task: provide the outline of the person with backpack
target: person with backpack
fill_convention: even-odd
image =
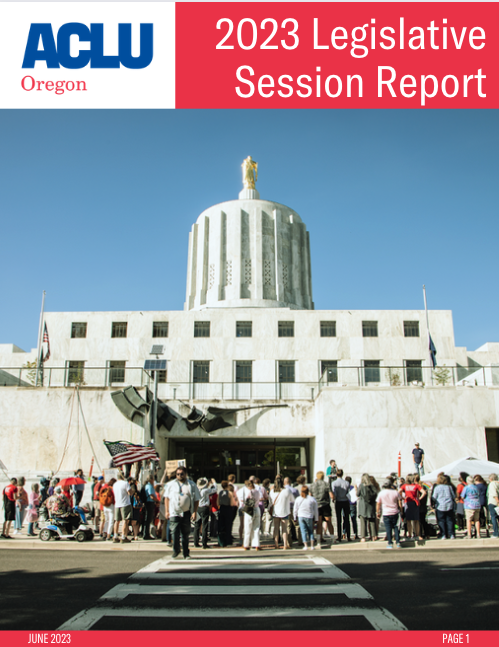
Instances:
[[[361,478],[361,484],[356,486],[357,498],[357,510],[360,521],[360,532],[361,542],[366,542],[367,528],[368,526],[372,542],[377,540],[376,523],[376,504],[377,492],[375,486],[371,483],[369,474],[364,473]]]
[[[101,487],[99,494],[99,503],[102,507],[102,511],[104,516],[104,523],[102,535],[103,540],[109,539],[110,540],[112,536],[114,517],[114,508],[115,500],[113,490],[113,486],[117,479],[112,478],[109,482]]]
[[[233,514],[233,495],[229,488],[229,484],[227,480],[223,480],[221,483],[221,489],[217,496],[217,506],[219,511],[218,526],[218,542],[221,547],[225,547],[232,544],[232,538],[231,533]]]
[[[245,483],[244,487],[238,490],[238,496],[243,517],[244,537],[243,544],[244,550],[250,550],[250,544],[257,550],[261,550],[260,543],[260,510],[258,503],[261,497],[261,492],[255,488],[254,483],[248,479]]]
[[[95,482],[93,487],[92,498],[93,509],[94,527],[95,533],[98,533],[101,525],[100,521],[101,512],[99,498],[99,493],[102,488],[104,484],[103,476],[99,476]]]

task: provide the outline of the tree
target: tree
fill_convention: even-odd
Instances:
[[[448,369],[445,364],[443,366],[438,368],[434,369],[433,373],[433,377],[436,384],[440,386],[446,386],[449,382],[451,378],[449,369]]]

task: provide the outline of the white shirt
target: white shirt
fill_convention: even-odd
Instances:
[[[130,489],[130,485],[128,481],[122,480],[118,480],[113,486],[113,490],[115,501],[115,507],[118,508],[125,507],[131,505],[131,502],[129,494]]]
[[[260,490],[255,489],[251,490],[246,487],[240,488],[237,493],[237,496],[239,500],[239,506],[240,508],[244,507],[245,502],[247,498],[252,497],[255,501],[255,505],[259,502],[262,496]]]
[[[299,517],[312,518],[316,521],[318,521],[318,506],[317,502],[313,496],[307,494],[307,497],[300,496],[295,499],[294,504],[294,515],[295,519]]]
[[[192,481],[188,479],[182,483],[177,478],[167,483],[165,489],[164,498],[169,500],[169,512],[170,516],[184,516],[184,511],[180,505],[180,498],[181,494],[188,494],[190,497],[190,512],[192,513],[194,509],[194,502],[200,500],[201,496],[196,484]]]
[[[210,500],[209,502],[209,497],[217,492],[217,487],[216,483],[204,488],[200,490],[200,496],[201,496],[200,500],[199,507],[209,506]]]
[[[290,514],[291,506],[291,501],[294,501],[294,497],[290,490],[289,491],[286,487],[279,492],[272,491],[270,494],[270,498],[273,506],[272,516],[282,518],[286,517]]]

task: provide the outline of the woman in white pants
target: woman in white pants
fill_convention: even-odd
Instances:
[[[110,538],[113,532],[114,514],[115,506],[112,504],[108,506],[103,506],[104,516],[104,525],[103,532],[104,538]]]
[[[241,505],[241,509],[243,509],[248,498],[254,500],[253,515],[243,512],[244,532],[244,536],[243,545],[245,550],[250,550],[250,544],[257,550],[261,550],[260,545],[260,524],[261,518],[258,503],[261,497],[261,492],[255,488],[253,483],[247,479],[244,487],[239,490],[237,494]]]

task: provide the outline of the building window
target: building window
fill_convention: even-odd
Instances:
[[[236,324],[236,337],[252,337],[252,321],[237,321]]]
[[[87,322],[82,322],[80,323],[72,323],[71,328],[71,338],[86,338],[87,332]]]
[[[279,361],[278,367],[279,381],[281,383],[295,383],[295,361]]]
[[[334,382],[338,382],[338,375],[337,360],[327,360],[325,361],[321,361],[321,377],[327,381],[327,383]]]
[[[278,324],[278,337],[294,337],[294,321],[279,321]]]
[[[127,336],[127,322],[113,322],[112,325],[112,330],[111,337],[114,338],[126,338]]]
[[[126,361],[109,361],[109,383],[112,384],[125,383],[125,371]]]
[[[209,383],[210,361],[193,361],[193,383]]]
[[[252,361],[236,361],[236,373],[235,377],[236,379],[236,383],[252,383]]]
[[[210,322],[195,322],[194,325],[194,337],[210,337]]]
[[[67,378],[68,385],[84,384],[84,369],[85,361],[69,361],[68,364],[68,380]]]
[[[405,360],[406,372],[406,380],[407,384],[411,384],[413,382],[423,382],[422,371],[422,360]]]
[[[336,321],[320,321],[320,337],[336,337]]]
[[[373,383],[380,383],[380,360],[364,360],[364,384]]]
[[[378,321],[362,321],[362,333],[363,337],[378,337]]]
[[[158,383],[167,383],[167,370],[161,370],[157,371],[158,375]]]
[[[167,338],[169,330],[169,322],[153,322],[153,326],[152,337],[155,338]]]
[[[407,337],[418,337],[420,336],[419,329],[419,321],[404,321],[404,336]]]

